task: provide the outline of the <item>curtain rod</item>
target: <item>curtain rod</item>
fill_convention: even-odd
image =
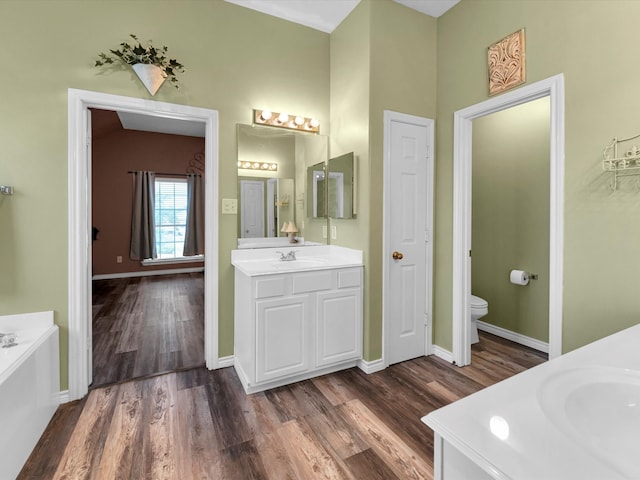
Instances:
[[[164,176],[187,176],[190,174],[172,173],[168,173],[154,172],[150,172],[157,175]],[[128,171],[129,174],[133,174],[137,173],[137,171]],[[199,173],[193,173],[194,175],[201,176],[201,174]]]

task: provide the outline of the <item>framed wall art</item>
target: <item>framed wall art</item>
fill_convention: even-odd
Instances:
[[[489,87],[489,96],[494,95],[508,90],[525,82],[525,39],[524,28],[505,37],[488,47],[488,65]]]

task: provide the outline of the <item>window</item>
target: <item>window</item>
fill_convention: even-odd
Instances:
[[[156,178],[155,185],[155,230],[157,258],[161,259],[182,257],[185,237],[187,213],[187,184],[186,179]]]

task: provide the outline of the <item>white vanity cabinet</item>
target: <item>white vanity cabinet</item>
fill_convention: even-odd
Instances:
[[[252,393],[354,366],[362,356],[362,266],[322,269],[253,275],[249,275],[237,268],[235,272],[235,341],[234,366],[247,393]]]

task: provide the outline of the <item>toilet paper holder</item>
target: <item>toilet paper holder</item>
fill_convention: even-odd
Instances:
[[[531,280],[537,280],[539,275],[523,270],[511,270],[509,276],[510,283],[516,285],[525,286],[529,284]]]

